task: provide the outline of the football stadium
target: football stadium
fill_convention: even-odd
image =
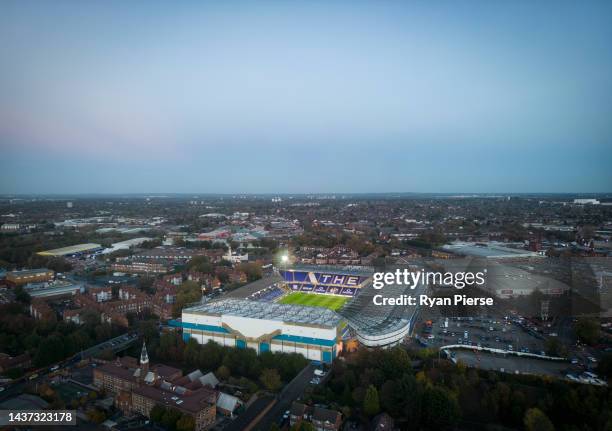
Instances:
[[[419,307],[393,306],[378,306],[373,304],[372,299],[375,294],[392,297],[406,293],[411,288],[404,286],[386,286],[384,291],[376,290],[372,287],[372,269],[362,269],[313,266],[278,270],[277,276],[245,286],[226,298],[197,305],[183,310],[181,323],[184,340],[193,338],[202,344],[212,340],[222,345],[243,348],[252,348],[259,353],[267,351],[296,352],[314,361],[330,363],[342,349],[345,341],[354,340],[367,347],[389,347],[397,345],[408,335]]]

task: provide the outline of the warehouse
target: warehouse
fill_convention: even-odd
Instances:
[[[54,280],[54,271],[46,268],[42,268],[38,269],[28,269],[15,271],[11,271],[6,274],[6,279],[8,283],[14,286],[20,286],[25,285],[31,283],[35,283],[48,282]]]
[[[213,341],[226,346],[245,348],[252,348],[259,353],[270,351],[274,352],[299,353],[310,360],[331,363],[338,353],[340,315],[326,308],[233,299],[225,299],[220,301],[195,306],[182,311],[182,324],[184,339],[194,338],[201,344]]]
[[[101,245],[92,243],[88,243],[84,244],[80,244],[44,251],[39,252],[36,254],[43,256],[50,256],[54,257],[79,255],[86,254],[91,254],[98,251],[101,251],[102,249]]]

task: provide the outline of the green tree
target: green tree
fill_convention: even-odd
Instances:
[[[271,391],[275,392],[281,388],[282,384],[280,376],[276,369],[263,369],[260,378],[261,383],[263,384],[265,388]]]
[[[248,282],[252,282],[262,278],[262,273],[261,266],[255,263],[251,262],[249,263],[243,263],[239,265],[239,269],[246,273],[247,278]]]
[[[100,424],[106,420],[106,415],[101,411],[97,409],[92,409],[87,412],[88,419],[92,422],[97,423],[95,424]]]
[[[161,420],[161,425],[170,430],[176,430],[177,424],[182,415],[179,411],[175,410],[176,409],[168,408],[164,413]]]
[[[227,380],[231,375],[229,368],[223,365],[219,366],[221,367],[218,367],[216,374],[219,379],[223,380]]]
[[[370,417],[374,416],[380,411],[380,407],[378,391],[375,386],[369,385],[365,393],[363,404],[363,410],[366,415]]]
[[[315,431],[315,427],[310,423],[305,421],[300,421],[300,422],[296,424],[290,428],[290,431]]]
[[[193,431],[195,428],[195,421],[193,417],[189,415],[183,415],[176,423],[176,430],[179,431]]]
[[[524,426],[527,431],[554,431],[554,426],[550,420],[543,411],[537,408],[532,408],[527,410],[524,417]]]
[[[423,423],[427,424],[433,429],[447,429],[452,427],[458,423],[460,416],[460,408],[456,399],[445,389],[438,387],[432,387],[425,390],[423,397]]]
[[[180,314],[184,306],[187,304],[199,301],[201,299],[202,295],[201,287],[197,283],[193,281],[186,281],[180,285],[177,291],[176,302],[173,308],[173,316],[176,317],[180,316]]]
[[[210,262],[209,258],[206,256],[194,256],[190,261],[187,266],[189,270],[200,272],[208,274],[212,274],[214,268]]]
[[[166,410],[163,406],[159,405],[155,405],[151,410],[149,416],[152,421],[157,423],[161,423],[161,421]]]
[[[22,286],[18,286],[14,288],[13,292],[15,296],[16,301],[20,302],[24,304],[30,304],[31,300],[30,296],[25,290]]]

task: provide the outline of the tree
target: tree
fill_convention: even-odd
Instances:
[[[447,429],[452,427],[458,423],[460,416],[460,408],[456,399],[445,389],[438,387],[432,387],[425,390],[423,398],[423,423],[425,423],[433,429]]]
[[[100,424],[106,420],[106,415],[101,411],[97,409],[92,409],[87,412],[87,415],[90,421],[96,423],[96,424]]]
[[[261,383],[263,384],[265,388],[271,391],[276,392],[282,385],[281,379],[279,374],[276,369],[264,369],[261,374],[260,379]]]
[[[176,430],[179,431],[193,431],[195,428],[195,421],[193,417],[189,415],[182,415],[182,416],[176,423]]]
[[[383,352],[383,355],[381,359],[380,368],[387,379],[402,375],[412,370],[410,358],[406,350],[400,347],[396,347]]]
[[[369,385],[365,393],[363,404],[363,411],[367,416],[372,417],[380,411],[380,407],[378,391],[375,386]]]
[[[537,408],[531,408],[525,413],[524,420],[524,425],[527,431],[554,431],[554,426],[550,420],[543,411]]]
[[[558,339],[556,338],[550,338],[545,342],[546,353],[551,356],[562,356],[564,352],[562,351],[564,350],[562,345]]]
[[[163,406],[159,405],[155,405],[151,410],[149,414],[151,420],[154,422],[160,423],[164,414],[166,410]]]
[[[18,286],[13,290],[15,297],[16,301],[20,302],[24,304],[30,304],[31,300],[30,296],[25,290],[22,286]]]
[[[192,281],[186,281],[180,285],[177,292],[176,302],[173,308],[173,315],[176,317],[180,316],[181,311],[186,304],[193,303],[201,300],[202,292],[200,286],[196,282]]]
[[[175,410],[176,409],[168,408],[164,413],[161,420],[161,425],[170,430],[176,430],[177,423],[182,415],[179,411]]]
[[[578,338],[583,342],[590,345],[594,345],[598,342],[600,334],[599,333],[599,327],[598,323],[595,319],[589,318],[580,318],[575,325],[575,331]]]
[[[231,372],[227,366],[223,365],[221,365],[217,370],[216,374],[218,378],[222,380],[226,380],[231,376]]]
[[[242,271],[246,274],[248,282],[252,282],[262,278],[262,271],[261,266],[255,263],[251,262],[252,263],[244,263],[239,265],[238,269]]]
[[[190,261],[187,266],[189,270],[200,272],[207,274],[212,274],[213,270],[213,267],[208,257],[203,255],[201,256],[194,256]]]
[[[608,353],[603,356],[599,362],[597,369],[598,374],[599,374],[609,379],[612,378],[612,353]]]
[[[305,421],[301,421],[296,424],[290,428],[290,431],[315,431],[315,427],[310,423]]]

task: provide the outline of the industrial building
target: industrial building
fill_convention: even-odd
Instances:
[[[100,244],[90,243],[80,244],[44,251],[39,252],[36,254],[43,256],[59,257],[77,255],[86,254],[90,254],[99,251],[103,249]]]
[[[6,281],[12,285],[17,286],[22,286],[31,283],[35,283],[48,282],[53,280],[54,276],[54,271],[49,269],[43,268],[37,269],[29,269],[13,271],[7,272],[6,277]]]
[[[338,353],[339,348],[339,326],[341,319],[339,315],[329,309],[296,305],[233,299],[225,299],[219,301],[199,305],[183,310],[181,324],[185,341],[192,338],[203,344],[212,341],[222,345],[243,348],[252,348],[259,353],[270,351],[274,352],[299,353],[310,360],[331,363]]]

